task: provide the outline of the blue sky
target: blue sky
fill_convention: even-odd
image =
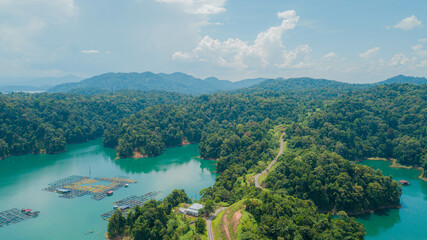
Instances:
[[[119,0],[0,0],[0,77],[46,77],[72,74],[86,77],[107,72],[141,72],[146,71],[170,73],[180,71],[202,78],[213,76],[223,79],[236,80],[258,77],[297,77],[304,76],[362,83],[379,81],[398,74],[427,77],[427,0],[404,1],[400,0],[323,0]]]

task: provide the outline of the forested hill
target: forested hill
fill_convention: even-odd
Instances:
[[[58,85],[48,90],[48,92],[67,92],[78,89],[96,89],[114,91],[125,89],[130,90],[158,90],[197,95],[211,93],[224,90],[232,90],[242,88],[249,87],[265,80],[264,78],[249,79],[236,82],[232,82],[227,80],[222,80],[212,77],[203,80],[183,73],[176,73],[168,74],[160,73],[156,74],[151,72],[146,72],[142,73],[107,73],[89,78],[77,83],[67,83]]]
[[[405,83],[414,84],[418,85],[427,84],[427,78],[423,77],[415,77],[409,76],[400,75],[396,76],[380,82],[376,84],[382,85],[380,84],[386,84],[401,83]]]
[[[324,90],[327,91],[328,95],[334,97],[338,95],[353,91],[368,89],[378,85],[384,85],[400,83],[406,83],[418,85],[427,84],[427,79],[423,77],[415,77],[400,75],[386,80],[371,84],[360,84],[348,83],[325,79],[317,79],[305,77],[299,78],[293,78],[283,79],[285,78],[268,79],[245,89],[237,90],[240,92],[249,93],[253,93],[261,91],[270,91],[279,93],[282,92],[288,92],[299,93],[303,92],[309,96],[310,92],[320,93]],[[325,97],[324,93],[321,97]],[[315,97],[314,95],[309,97]]]
[[[67,92],[88,94],[99,93],[105,93],[106,91],[129,90],[157,90],[196,95],[207,94],[222,91],[236,90],[242,93],[252,93],[261,91],[284,92],[304,92],[311,98],[316,96],[310,94],[310,92],[322,90],[327,90],[329,97],[334,97],[347,92],[361,90],[380,85],[399,83],[407,83],[421,85],[427,83],[427,79],[422,77],[413,77],[400,75],[374,84],[355,84],[323,79],[317,79],[305,77],[301,78],[281,78],[271,79],[263,78],[245,79],[240,81],[234,82],[226,80],[220,80],[214,77],[203,79],[198,78],[179,72],[170,74],[160,73],[156,74],[151,72],[135,73],[107,73],[99,75],[77,82],[60,84],[49,89],[48,92],[55,93],[59,92],[63,93]]]
[[[248,88],[239,90],[237,91],[244,93],[254,93],[262,91],[269,91],[279,93],[289,92],[300,95],[302,93],[310,98],[318,96],[310,94],[310,92],[318,94],[325,90],[329,95],[334,97],[338,95],[349,91],[366,89],[373,86],[369,84],[354,84],[324,79],[316,79],[304,77],[305,78],[296,78],[282,79],[284,78],[270,79],[266,80],[258,84]],[[323,97],[326,94],[322,94]]]

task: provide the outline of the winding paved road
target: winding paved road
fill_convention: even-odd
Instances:
[[[226,207],[223,207],[216,209],[214,214],[209,217],[206,221],[206,222],[208,237],[209,240],[213,240],[215,239],[213,234],[212,225],[212,220],[222,211],[226,209]]]
[[[264,188],[260,185],[259,181],[259,178],[262,174],[267,173],[268,175],[268,172],[271,168],[276,162],[282,153],[283,153],[284,149],[284,143],[283,139],[284,133],[280,136],[280,148],[278,153],[274,159],[270,163],[265,170],[264,170],[260,173],[256,174],[254,177],[254,182],[256,187],[259,188]]]
[[[264,170],[260,173],[256,174],[254,177],[255,186],[258,188],[262,188],[262,187],[259,183],[259,177],[263,174],[269,171],[271,168],[276,162],[284,150],[284,143],[283,139],[284,133],[280,136],[280,148],[278,153],[274,159],[270,163],[265,170]],[[226,209],[225,207],[221,207],[221,208],[216,209],[215,213],[209,217],[206,221],[207,232],[209,240],[215,240],[213,233],[212,226],[212,220],[222,211]]]

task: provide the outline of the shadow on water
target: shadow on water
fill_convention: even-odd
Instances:
[[[392,176],[394,180],[407,180],[411,184],[407,186],[403,186],[402,190],[401,201],[402,208],[398,209],[387,209],[375,211],[375,213],[362,215],[357,217],[357,220],[365,226],[367,232],[366,239],[406,239],[410,240],[417,239],[426,239],[425,217],[427,213],[427,182],[417,178],[421,171],[414,169],[408,169],[390,168],[391,162],[387,161],[363,161],[362,164],[369,166],[375,169],[380,169],[385,176]]]
[[[370,221],[375,222],[375,226],[374,227],[368,226],[365,225],[366,228],[369,236],[378,236],[379,234],[387,229],[391,229],[394,225],[398,224],[401,220],[399,209],[382,209],[374,212],[373,214],[369,213],[358,216],[358,219],[362,221],[363,222],[367,221],[366,222]]]
[[[203,170],[210,171],[214,171],[215,167],[212,162],[213,161],[205,160],[200,161],[196,156],[194,156],[198,148],[198,144],[192,144],[190,145],[170,148],[166,148],[164,152],[160,155],[155,157],[151,157],[135,159],[133,158],[119,159],[112,161],[122,170],[129,174],[143,173],[158,172],[165,172],[178,166],[187,165],[191,163],[200,164],[199,167]]]

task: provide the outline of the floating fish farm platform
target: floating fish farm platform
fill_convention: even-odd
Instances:
[[[123,211],[123,215],[126,217],[128,212],[123,210],[131,209],[138,205],[141,206],[148,200],[156,199],[161,193],[160,191],[157,192],[150,192],[146,194],[139,196],[133,195],[129,197],[113,203],[115,208]],[[101,218],[102,216],[104,220],[109,220],[110,217],[114,214],[115,210],[114,210],[112,211],[111,211],[101,215]]]
[[[30,209],[26,209],[20,210],[16,208],[15,208],[0,212],[0,228],[8,225],[21,222],[29,219],[38,216],[39,212],[38,211],[34,212],[33,213]]]
[[[56,192],[61,194],[60,197],[69,199],[83,196],[88,195],[92,195],[92,199],[101,200],[107,196],[112,194],[113,191],[132,183],[136,183],[136,181],[123,177],[103,178],[99,177],[95,178],[91,178],[84,176],[80,176],[74,175],[68,177],[49,184],[49,186],[43,190],[51,192]]]

